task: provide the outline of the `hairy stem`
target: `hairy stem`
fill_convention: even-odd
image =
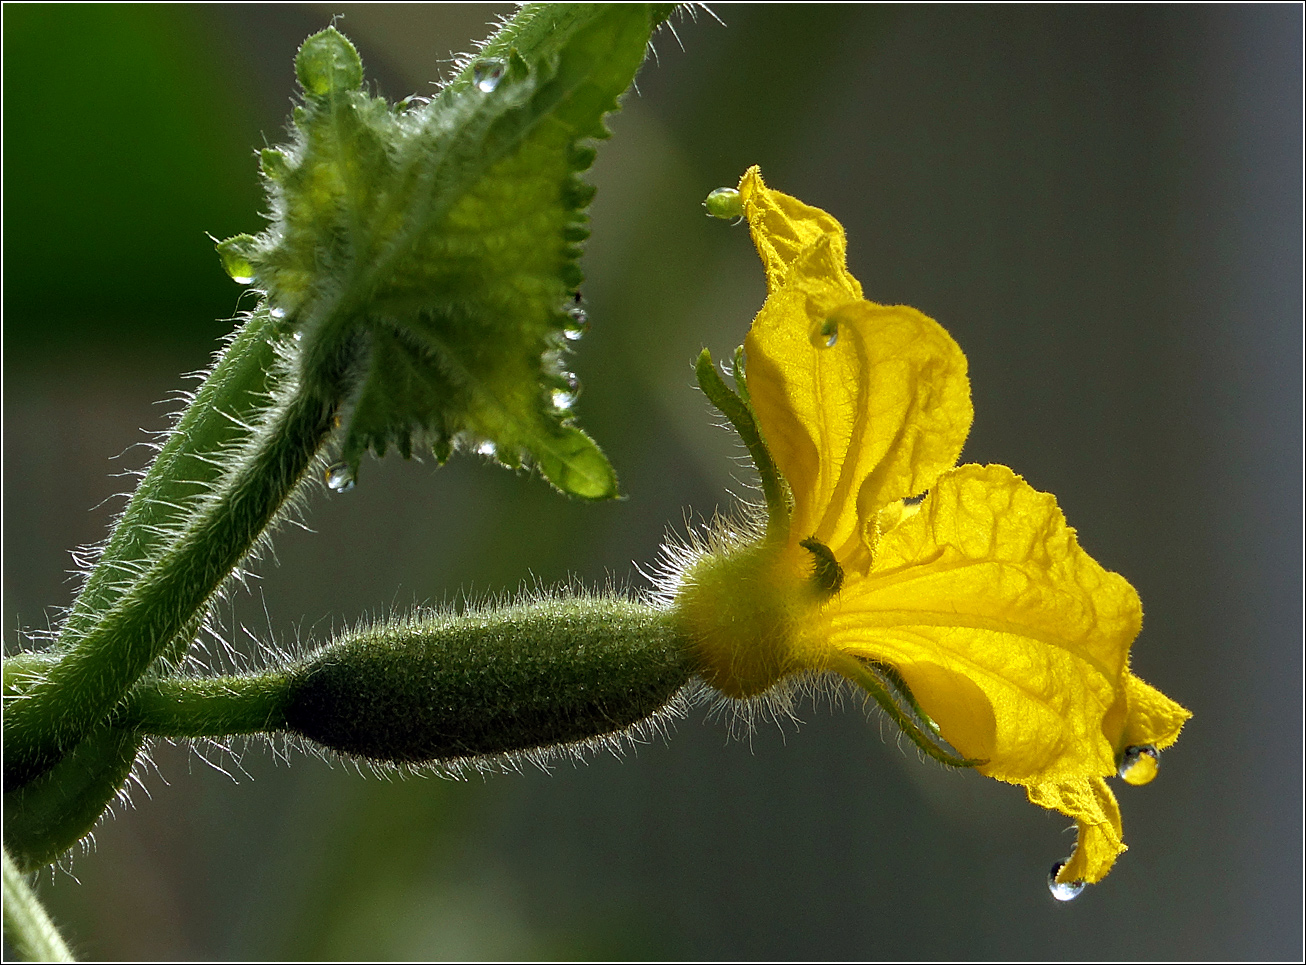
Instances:
[[[196,678],[175,677],[146,681],[135,687],[114,713],[114,726],[144,734],[174,738],[214,738],[238,734],[269,733],[286,729],[287,674],[269,671],[263,674]]]
[[[301,480],[333,426],[334,415],[343,393],[347,359],[341,354],[312,367],[312,374],[284,402],[273,408],[237,464],[174,542],[26,696],[12,703],[5,715],[5,791],[17,789],[51,767],[109,713],[130,687],[207,603],[232,570],[248,553]]]
[[[6,849],[3,858],[3,918],[5,929],[5,940],[24,960],[35,961],[68,962],[74,961],[72,954],[32,889],[19,871]]]
[[[171,530],[177,529],[202,501],[226,467],[216,456],[240,439],[258,408],[265,404],[276,353],[270,340],[272,323],[265,306],[260,308],[238,331],[190,403],[134,493],[60,632],[59,647],[68,650],[129,588],[137,573],[165,550]]]

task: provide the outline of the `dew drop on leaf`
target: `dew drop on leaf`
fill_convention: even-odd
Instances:
[[[472,75],[472,81],[476,88],[485,93],[491,93],[497,88],[505,73],[505,62],[496,58],[486,58],[476,62],[473,66]]]
[[[337,462],[327,468],[324,476],[327,487],[337,494],[347,492],[355,487],[356,480],[348,463],[344,462]]]
[[[269,315],[274,319],[282,319],[285,317],[286,313],[284,309],[277,307],[269,308]]]
[[[497,454],[497,446],[491,441],[484,441],[477,446],[476,452],[482,456],[493,457]]]
[[[1065,861],[1058,861],[1051,869],[1048,879],[1049,891],[1056,900],[1064,902],[1072,900],[1080,895],[1086,886],[1083,880],[1061,883],[1056,880],[1057,875],[1064,866]]]
[[[1145,785],[1155,778],[1159,768],[1159,754],[1156,748],[1149,744],[1126,747],[1121,757],[1118,774],[1121,778],[1131,785]]]
[[[575,396],[573,393],[559,389],[552,392],[552,402],[555,408],[562,410],[568,410],[575,404]]]
[[[569,319],[563,330],[564,337],[571,341],[576,341],[583,337],[589,328],[588,318],[584,309],[577,305],[567,309],[566,313]]]

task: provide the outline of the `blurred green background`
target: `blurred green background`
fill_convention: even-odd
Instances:
[[[459,457],[442,469],[396,459],[368,463],[353,493],[314,493],[305,530],[286,528],[256,579],[225,608],[232,644],[249,654],[259,639],[295,645],[372,613],[578,578],[641,582],[665,532],[726,505],[746,475],[692,383],[691,363],[704,344],[722,358],[740,341],[765,289],[744,228],[706,219],[698,202],[757,162],[773,186],[834,212],[848,229],[851,267],[873,300],[915,305],[947,326],[970,358],[976,418],[964,459],[1008,464],[1058,499],[1089,552],[1138,587],[1148,612],[1133,668],[1196,713],[1153,786],[1119,789],[1130,849],[1105,883],[1065,906],[1047,895],[1046,869],[1071,848],[1064,818],[1029,806],[1020,789],[935,767],[857,705],[801,707],[802,727],[764,725],[745,743],[703,708],[627,757],[464,781],[383,779],[280,748],[159,746],[128,806],[98,827],[94,849],[40,887],[77,951],[91,958],[1296,959],[1302,951],[1301,10],[1298,6],[950,7],[723,5],[660,36],[599,157],[585,290],[593,328],[577,350],[581,421],[609,452],[629,499],[601,506],[565,502],[542,482]],[[184,373],[203,367],[242,301],[206,239],[262,227],[254,149],[282,139],[298,42],[337,15],[382,94],[424,93],[507,6],[314,4],[299,6],[4,6],[4,616],[9,649],[23,628],[44,629],[75,591],[68,549],[102,538],[128,481],[111,475],[144,465],[143,430],[160,428]]]

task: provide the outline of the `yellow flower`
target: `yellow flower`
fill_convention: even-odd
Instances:
[[[731,698],[762,694],[793,674],[834,671],[872,693],[915,741],[935,757],[1026,788],[1030,801],[1073,817],[1079,832],[1074,854],[1053,873],[1054,891],[1065,897],[1106,875],[1123,845],[1119,808],[1104,778],[1119,773],[1130,783],[1146,783],[1156,773],[1156,752],[1174,743],[1188,712],[1129,672],[1128,650],[1141,628],[1141,603],[1132,585],[1085,554],[1051,495],[1038,492],[1005,466],[955,465],[973,420],[965,356],[943,327],[914,309],[868,302],[846,266],[844,230],[829,214],[766,187],[754,166],[713,213],[743,214],[767,272],[768,296],[745,341],[747,372],[731,417],[749,442],[769,499],[766,535],[716,542],[685,568],[674,601],[704,679]]]

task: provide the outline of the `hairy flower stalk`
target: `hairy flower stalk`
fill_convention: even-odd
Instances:
[[[485,607],[461,614],[420,612],[345,632],[309,656],[280,669],[235,677],[158,679],[138,685],[114,715],[113,727],[172,739],[283,732],[302,737],[340,754],[377,763],[455,767],[467,761],[571,749],[620,734],[662,717],[691,676],[690,660],[676,625],[664,611],[617,596],[567,595],[501,607]]]

